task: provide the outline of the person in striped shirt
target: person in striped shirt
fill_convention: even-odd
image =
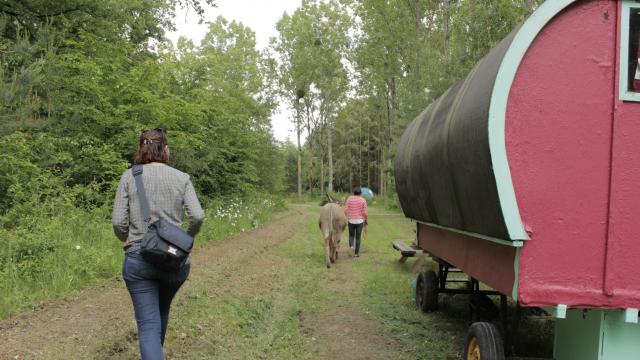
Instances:
[[[354,246],[354,237],[355,239],[355,257],[359,256],[362,231],[364,226],[367,226],[368,222],[368,210],[366,200],[361,196],[361,189],[358,187],[353,190],[353,195],[349,196],[345,203],[345,211],[348,220],[349,238],[349,246],[351,251]]]

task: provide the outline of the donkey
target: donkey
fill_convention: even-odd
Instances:
[[[322,207],[319,220],[319,226],[323,236],[323,242],[326,266],[330,268],[332,263],[336,261],[338,257],[338,252],[341,240],[341,237],[347,225],[347,219],[343,209],[337,203],[329,202]]]

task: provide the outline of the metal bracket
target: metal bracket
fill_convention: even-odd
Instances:
[[[567,305],[565,304],[560,304],[556,306],[555,310],[555,314],[556,318],[561,319],[565,319],[566,317],[567,309]]]
[[[625,323],[630,323],[637,324],[638,322],[638,318],[639,310],[636,308],[627,308],[625,311]]]

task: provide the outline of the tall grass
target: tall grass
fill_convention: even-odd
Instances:
[[[226,238],[232,235],[247,231],[258,226],[268,220],[272,213],[276,211],[285,209],[285,203],[283,199],[271,196],[265,195],[256,197],[242,198],[228,198],[212,200],[207,205],[207,218],[203,227],[196,240],[197,244],[202,244]]]
[[[0,317],[6,317],[18,309],[35,304],[39,301],[56,297],[69,291],[83,287],[99,279],[115,275],[122,258],[121,246],[112,233],[107,209],[97,209],[86,213],[78,209],[74,209],[51,219],[40,219],[34,227],[27,229],[20,228],[2,232],[2,250],[0,250]]]
[[[122,244],[113,234],[110,219],[110,208],[105,207],[88,211],[74,208],[65,209],[65,213],[55,217],[38,219],[28,228],[0,229],[0,318],[4,318],[23,308],[31,307],[44,300],[56,298],[95,283],[103,279],[119,274],[123,258]],[[205,205],[207,218],[196,240],[197,246],[222,239],[258,226],[269,218],[272,213],[284,207],[283,202],[272,196],[266,195],[246,198],[235,198],[212,200]]]

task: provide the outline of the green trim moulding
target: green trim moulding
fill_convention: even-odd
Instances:
[[[528,240],[529,237],[525,230],[521,219],[510,172],[506,151],[505,128],[507,104],[511,87],[518,69],[528,49],[540,32],[549,21],[565,8],[576,0],[554,0],[544,2],[525,22],[515,36],[504,57],[497,75],[490,102],[488,131],[489,135],[489,145],[499,198],[505,222],[510,239],[515,240]]]

